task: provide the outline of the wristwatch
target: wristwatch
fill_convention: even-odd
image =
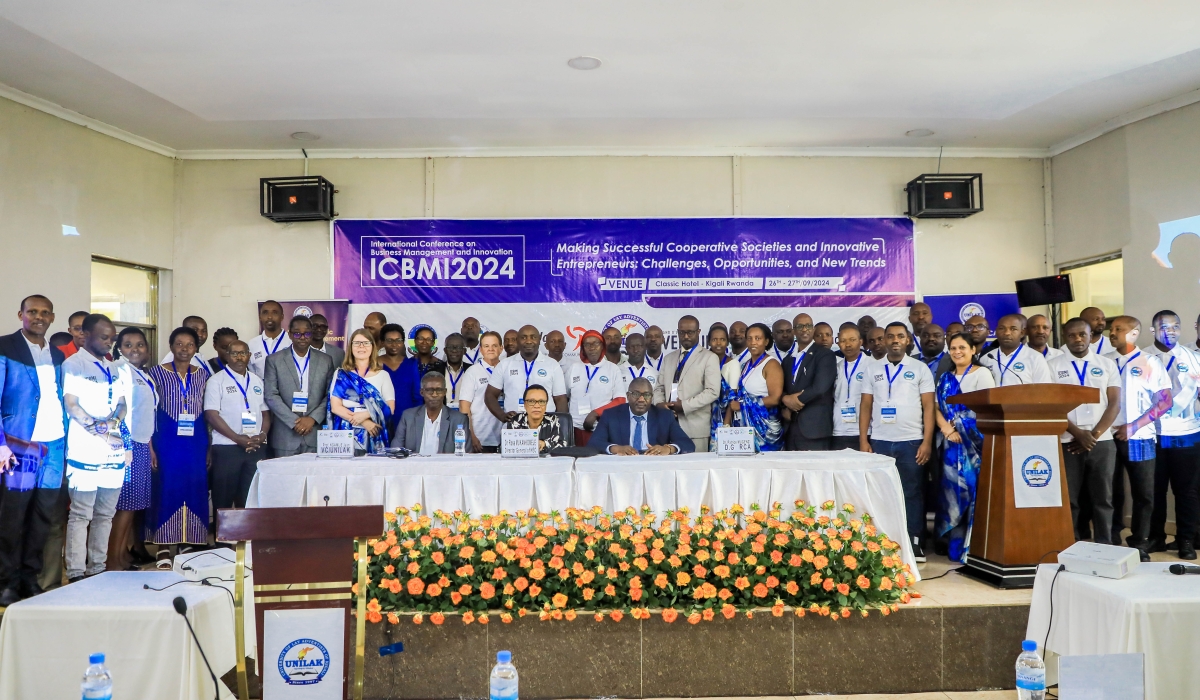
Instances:
[[[108,431],[108,425],[107,421],[95,421],[93,424],[94,429],[98,435],[105,435]]]

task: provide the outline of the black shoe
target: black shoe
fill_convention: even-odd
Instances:
[[[1151,557],[1149,552],[1142,548],[1137,548],[1139,552],[1140,560],[1142,562],[1147,562],[1151,561]]]
[[[76,583],[85,579],[87,576],[78,576],[74,577],[68,577],[68,585]]]
[[[934,541],[934,551],[937,556],[947,556],[949,551],[949,546],[947,542],[939,539]]]
[[[1175,538],[1169,543],[1165,547],[1166,551],[1175,551],[1179,549],[1180,543],[1178,538]]]
[[[914,556],[914,560],[918,563],[926,563],[927,559],[923,549],[920,543],[920,539],[916,537],[913,538],[912,547]]]
[[[1152,537],[1146,542],[1145,547],[1146,551],[1151,552],[1164,552],[1168,550],[1164,539],[1155,537]]]
[[[1197,560],[1197,554],[1193,542],[1190,540],[1182,540],[1179,545],[1178,557],[1183,560]]]
[[[17,590],[9,588],[4,590],[2,594],[0,594],[0,606],[5,608],[21,601],[21,597]]]

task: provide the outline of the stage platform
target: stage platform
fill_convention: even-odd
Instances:
[[[1013,664],[1025,634],[1031,590],[1002,591],[953,573],[913,586],[922,596],[889,617],[852,618],[836,622],[817,616],[775,618],[765,609],[749,620],[743,616],[689,625],[682,617],[669,625],[657,616],[645,621],[597,622],[586,616],[571,622],[542,622],[529,617],[509,624],[463,625],[454,617],[438,628],[426,621],[418,627],[405,618],[400,625],[368,625],[365,698],[451,698],[483,696],[496,650],[510,649],[521,673],[522,698],[651,698],[931,692],[939,700],[942,692],[1014,688]],[[933,577],[953,568],[945,558],[933,557],[919,568],[923,577]],[[405,652],[381,659],[373,650],[396,641],[404,642]]]

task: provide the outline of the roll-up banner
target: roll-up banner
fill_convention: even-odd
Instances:
[[[458,330],[463,318],[473,316],[486,328],[502,332],[531,323],[544,333],[557,329],[568,337],[568,353],[573,353],[584,331],[614,326],[627,335],[658,324],[668,336],[668,348],[675,347],[676,320],[687,313],[698,317],[703,331],[716,321],[772,322],[805,311],[834,327],[870,314],[880,323],[905,319],[915,294],[913,222],[905,218],[801,219],[791,218],[688,218],[684,219],[338,220],[332,223],[333,296],[350,300],[350,327],[359,327],[368,312],[378,311],[406,328],[422,322],[435,327],[439,338]]]

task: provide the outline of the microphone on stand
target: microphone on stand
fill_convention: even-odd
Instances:
[[[215,700],[219,700],[219,687],[217,678],[195,633],[190,621],[186,615],[187,609],[187,601],[181,596],[176,596],[173,601],[174,610],[183,617],[194,640],[211,675],[214,685],[214,696]]]
[[[1169,572],[1176,575],[1195,574],[1200,574],[1200,566],[1177,564],[1173,564],[1168,567]]]

